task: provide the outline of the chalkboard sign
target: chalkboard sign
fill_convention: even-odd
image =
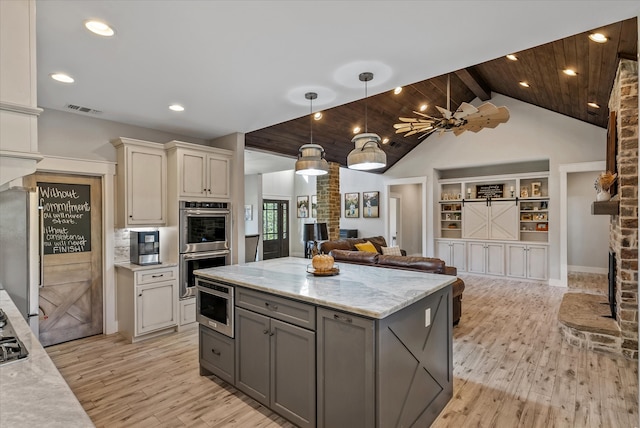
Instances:
[[[44,254],[58,254],[84,252],[91,252],[91,196],[90,185],[53,183],[39,182],[39,204],[43,212],[43,234]]]
[[[490,185],[480,185],[476,186],[476,194],[478,199],[485,198],[503,198],[503,184],[492,184]]]

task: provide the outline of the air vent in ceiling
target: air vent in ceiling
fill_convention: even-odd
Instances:
[[[94,114],[99,114],[103,112],[97,110],[86,107],[70,104],[66,105],[66,107],[71,110],[78,112]]]

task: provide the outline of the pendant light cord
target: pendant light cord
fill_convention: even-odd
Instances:
[[[313,101],[313,98],[310,98],[310,144],[313,144],[313,109],[312,105]]]
[[[365,80],[365,133],[369,132],[368,131],[368,117],[367,112],[368,114],[367,91],[367,80]]]

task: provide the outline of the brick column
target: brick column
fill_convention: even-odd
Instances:
[[[329,165],[329,173],[316,177],[317,211],[317,222],[326,222],[330,241],[339,239],[340,219],[341,202],[340,197],[340,177],[339,164],[331,162]]]
[[[617,160],[620,209],[618,216],[612,216],[610,223],[610,246],[615,251],[617,268],[616,283],[617,320],[621,330],[623,355],[628,358],[638,359],[638,62],[621,59],[609,103],[609,109],[617,113],[617,137],[618,141]]]

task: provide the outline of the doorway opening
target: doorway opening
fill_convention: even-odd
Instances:
[[[263,202],[263,208],[262,212],[263,220],[263,255],[262,260],[265,260],[289,256],[289,200],[264,199]]]

